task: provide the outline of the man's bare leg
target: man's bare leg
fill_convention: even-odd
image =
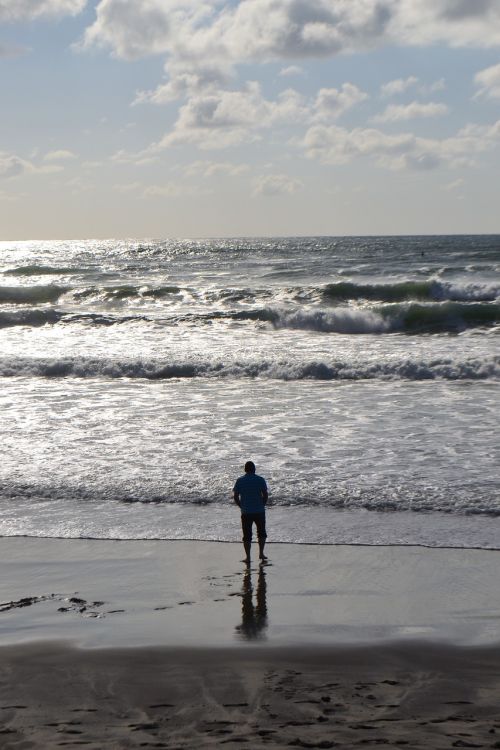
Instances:
[[[267,558],[264,554],[265,540],[266,542],[265,538],[259,538],[258,542],[259,544],[259,559],[264,561],[268,559]]]
[[[245,562],[250,565],[251,559],[251,542],[247,541],[244,541],[243,543],[246,555],[246,559],[242,562]]]

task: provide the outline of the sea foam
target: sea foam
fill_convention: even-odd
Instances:
[[[275,360],[241,361],[192,359],[188,361],[164,361],[160,359],[140,359],[96,358],[79,356],[56,358],[0,357],[0,377],[87,378],[141,378],[151,380],[161,380],[191,378],[263,378],[287,381],[298,380],[430,380],[434,379],[457,380],[500,379],[500,356],[491,356],[484,360],[469,358],[458,360],[447,358],[430,360],[408,359],[398,361],[356,362],[319,360],[315,361]]]

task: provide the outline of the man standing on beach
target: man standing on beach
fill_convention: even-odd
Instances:
[[[234,501],[240,507],[243,535],[243,543],[246,555],[245,563],[250,564],[251,559],[252,526],[256,524],[259,549],[259,557],[261,561],[267,560],[264,554],[264,548],[267,535],[266,530],[265,508],[268,498],[268,492],[265,480],[255,473],[255,464],[251,461],[247,461],[244,467],[245,474],[237,479],[233,489]]]

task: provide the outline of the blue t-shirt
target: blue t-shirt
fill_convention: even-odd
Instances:
[[[248,473],[238,478],[234,486],[234,492],[237,492],[239,495],[242,513],[263,513],[265,510],[265,505],[262,496],[262,492],[267,492],[267,486],[265,480],[260,476],[253,473]]]

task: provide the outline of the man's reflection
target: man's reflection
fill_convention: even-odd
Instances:
[[[265,630],[268,624],[267,612],[266,589],[266,578],[264,565],[260,564],[258,572],[256,590],[255,605],[253,598],[252,573],[249,565],[246,569],[243,577],[242,596],[242,623],[235,628],[243,638],[249,640],[261,639],[265,637]]]

